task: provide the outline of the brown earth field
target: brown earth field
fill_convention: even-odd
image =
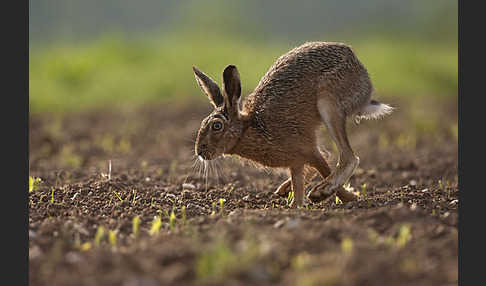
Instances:
[[[221,158],[205,166],[194,158],[194,138],[201,121],[210,111],[210,105],[203,102],[179,104],[165,103],[116,110],[106,108],[62,115],[30,114],[29,151],[30,176],[38,178],[29,194],[29,285],[370,285],[458,285],[458,179],[457,98],[438,97],[405,99],[391,96],[378,99],[397,107],[393,114],[379,121],[367,121],[357,125],[349,119],[348,130],[351,145],[361,160],[346,189],[360,194],[357,202],[342,203],[334,196],[325,201],[294,209],[288,208],[288,199],[272,194],[288,175],[285,170],[266,169],[231,158]],[[335,166],[337,152],[324,126],[320,131],[320,144],[330,152],[330,166]]]

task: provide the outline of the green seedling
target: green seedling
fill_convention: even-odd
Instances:
[[[97,246],[99,246],[105,234],[105,230],[103,226],[99,226],[95,235],[94,241],[94,245]]]
[[[342,251],[346,254],[350,254],[352,252],[353,248],[353,240],[350,238],[347,237],[343,239],[341,243],[341,247]]]
[[[51,196],[50,203],[53,204],[54,202],[54,194],[55,190],[54,187],[51,187]]]
[[[133,194],[132,205],[136,204],[135,203],[137,193],[135,189],[133,189],[132,192]]]
[[[197,278],[206,285],[223,284],[224,286],[227,281],[226,278],[238,273],[241,271],[249,271],[255,265],[255,261],[260,257],[260,248],[253,240],[247,240],[248,245],[248,249],[243,251],[233,250],[223,237],[218,240],[214,241],[210,244],[205,246],[195,260],[195,273]]]
[[[224,214],[224,205],[225,199],[221,198],[219,201],[220,205],[220,215],[223,216]]]
[[[161,217],[159,216],[158,216],[153,220],[149,234],[152,235],[157,234],[159,232],[162,225]]]
[[[363,185],[362,183],[361,190],[361,196],[364,198],[368,197],[367,196],[367,186],[365,182]]]
[[[294,192],[292,191],[290,192],[289,192],[287,200],[287,205],[291,205],[290,204],[293,200],[294,196]]]
[[[123,200],[119,194],[115,191],[110,188],[110,189],[121,202],[123,202]]]
[[[339,204],[343,204],[343,203],[339,198],[337,195],[335,198],[335,201],[336,205]]]
[[[211,216],[215,216],[216,214],[216,202],[213,202],[212,205],[212,209]]]
[[[411,234],[410,226],[407,224],[405,224],[400,227],[399,234],[396,240],[396,246],[399,248],[401,248],[405,246],[412,237]]]
[[[132,232],[134,237],[137,237],[139,232],[140,221],[140,217],[139,216],[135,216],[132,220]]]
[[[294,269],[300,271],[300,270],[304,270],[309,267],[312,263],[312,256],[306,252],[301,252],[293,257],[290,262],[290,264],[293,270]]]
[[[110,230],[109,231],[108,236],[109,242],[111,246],[116,247],[117,243],[116,238],[116,233],[114,231]]]
[[[87,251],[91,249],[92,248],[92,244],[90,242],[86,242],[82,244],[81,244],[79,248],[82,251]]]
[[[172,211],[169,218],[169,226],[171,231],[173,232],[175,228],[176,216],[174,212],[175,211]]]
[[[34,178],[30,176],[29,177],[29,193],[35,190],[37,186],[41,181],[41,179],[39,178]]]
[[[231,185],[231,187],[229,191],[230,196],[235,188],[235,185],[233,185],[235,184]]]
[[[141,166],[144,170],[148,165],[147,161],[143,160],[142,159]]]
[[[170,199],[172,198],[167,198],[173,206],[175,204],[174,200]]]
[[[195,267],[197,277],[202,280],[218,279],[220,277],[224,277],[233,272],[236,267],[241,267],[241,261],[239,261],[239,257],[235,253],[228,245],[225,241],[218,241],[207,247],[203,249],[200,255],[196,258]]]
[[[402,224],[400,228],[397,237],[390,236],[386,237],[384,241],[386,245],[393,247],[402,248],[410,241],[412,237],[411,232],[410,225],[408,224]]]

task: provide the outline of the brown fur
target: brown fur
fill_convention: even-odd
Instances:
[[[318,42],[310,42],[296,48],[281,56],[263,77],[256,88],[247,98],[240,111],[241,85],[237,68],[230,65],[223,71],[223,93],[219,92],[217,84],[201,72],[194,68],[196,79],[216,109],[202,122],[196,142],[195,153],[205,159],[210,160],[222,154],[235,155],[258,163],[268,167],[284,167],[290,170],[290,178],[277,189],[277,194],[286,195],[291,187],[294,192],[294,201],[292,205],[301,205],[304,200],[304,180],[303,171],[305,166],[313,167],[325,180],[312,188],[308,198],[314,201],[319,201],[335,193],[344,201],[356,199],[352,194],[347,192],[341,187],[349,178],[359,162],[349,145],[345,128],[346,118],[354,114],[360,114],[361,109],[371,103],[372,85],[366,70],[348,46],[340,43]],[[324,121],[339,149],[339,164],[333,174],[317,145],[316,131]],[[221,124],[213,124],[217,121],[223,124],[222,130],[214,130]]]

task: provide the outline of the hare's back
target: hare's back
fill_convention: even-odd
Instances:
[[[288,105],[288,108],[295,108],[296,104],[310,105],[315,104],[314,99],[318,86],[322,86],[323,81],[328,85],[330,89],[341,90],[347,89],[346,86],[351,86],[349,80],[355,81],[355,79],[362,78],[367,85],[370,85],[367,71],[357,58],[350,47],[342,43],[328,42],[309,42],[295,48],[278,58],[274,64],[263,77],[249,98],[246,106],[250,109],[273,109],[272,107],[278,105],[280,109]]]

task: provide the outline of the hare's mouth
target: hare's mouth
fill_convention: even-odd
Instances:
[[[199,152],[197,158],[198,156],[198,158],[201,162],[210,160],[214,159],[214,156],[209,152]]]

